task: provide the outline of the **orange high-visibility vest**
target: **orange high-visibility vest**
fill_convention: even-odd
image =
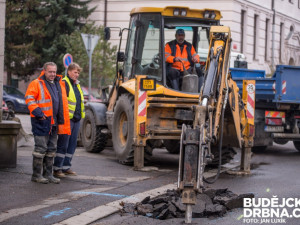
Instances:
[[[51,122],[52,126],[54,123],[53,114],[53,110],[52,101],[50,93],[47,88],[45,82],[41,77],[44,75],[44,71],[42,71],[39,77],[31,82],[28,87],[25,96],[25,101],[27,105],[30,112],[30,117],[35,117],[32,113],[32,111],[39,107],[47,118],[51,116]],[[62,75],[57,75],[59,78],[59,83],[61,87],[62,94],[63,112],[64,120],[64,124],[58,124],[58,134],[66,134],[70,135],[71,134],[69,114],[68,105],[67,95],[66,93],[65,82],[62,81]]]
[[[174,62],[174,58],[177,57],[183,58],[182,59],[183,63],[187,71],[189,69],[191,65],[188,59],[187,43],[182,44],[184,45],[182,52],[181,51],[180,47],[176,42],[176,52],[175,56],[173,55],[172,54],[172,49],[169,43],[172,43],[170,42],[165,45],[165,54],[166,62],[172,64],[172,67],[178,70],[183,71],[184,71],[183,66],[181,62]],[[196,52],[193,46],[191,46],[191,57],[196,57],[197,59],[198,64],[200,61],[199,55]],[[172,42],[175,43],[175,41]]]

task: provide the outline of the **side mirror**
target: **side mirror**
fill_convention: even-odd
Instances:
[[[117,55],[117,61],[120,62],[124,62],[125,60],[125,53],[123,52],[118,52]]]
[[[104,30],[104,37],[106,41],[110,40],[110,28],[109,27],[105,27]]]

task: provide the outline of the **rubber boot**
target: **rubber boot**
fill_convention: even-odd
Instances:
[[[60,183],[60,179],[54,177],[53,174],[53,157],[45,156],[44,159],[44,177],[45,177],[50,181],[48,182],[58,184]]]
[[[42,176],[43,162],[43,158],[38,158],[34,156],[33,159],[33,172],[31,180],[32,181],[34,182],[46,184],[50,181]]]
[[[172,79],[174,80],[170,80],[172,88],[175,90],[179,90],[179,81],[176,79]]]

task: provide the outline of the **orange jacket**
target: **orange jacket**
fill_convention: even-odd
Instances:
[[[39,121],[36,121],[44,115],[49,119],[49,124],[43,125],[47,127],[49,125],[50,128],[54,123],[53,114],[53,110],[52,101],[50,93],[47,88],[45,82],[44,71],[42,71],[39,77],[31,82],[28,87],[25,96],[25,101],[27,105],[30,112],[30,116],[32,117],[32,125],[34,131],[34,126],[38,126]],[[62,81],[62,75],[56,75],[55,81],[59,81],[61,92],[61,97],[63,108],[61,111],[63,115],[62,116],[63,118],[58,121],[58,134],[66,134],[70,135],[71,134],[69,114],[68,103],[65,85],[65,82]]]
[[[183,71],[184,71],[183,66],[181,62],[174,62],[174,58],[177,57],[183,58],[182,59],[182,60],[187,71],[190,68],[191,64],[188,58],[189,58],[188,55],[189,55],[187,49],[189,44],[191,47],[190,57],[196,57],[198,64],[200,61],[200,60],[199,56],[192,45],[185,41],[183,44],[184,46],[182,51],[181,53],[180,47],[177,43],[175,39],[174,41],[168,43],[165,46],[165,54],[166,62],[172,64],[172,67],[178,70]],[[172,48],[170,45],[170,43],[172,44],[176,44],[176,53],[174,57],[174,52],[172,56]]]

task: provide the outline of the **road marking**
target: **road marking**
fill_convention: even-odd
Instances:
[[[141,193],[136,194],[129,197],[114,201],[104,205],[102,205],[90,210],[73,217],[71,217],[65,220],[55,224],[56,225],[85,225],[93,222],[99,219],[103,218],[119,211],[123,207],[119,204],[122,202],[131,203],[136,203],[142,201],[146,196],[150,196],[152,198],[157,196],[160,195],[165,192],[169,189],[176,189],[178,185],[174,184],[169,184],[164,186]]]
[[[244,216],[243,214],[241,215],[237,218],[237,220],[241,220]]]
[[[90,176],[82,175],[79,175],[75,176],[67,176],[68,178],[76,180],[86,180],[103,181],[111,181],[124,183],[128,183],[140,181],[145,180],[151,178],[150,176],[131,177],[118,177],[100,176]]]
[[[61,195],[43,200],[41,204],[36,205],[27,207],[11,209],[6,211],[5,212],[0,214],[0,223],[11,218],[15,217],[29,213],[58,204],[59,204],[75,200],[79,200],[78,199],[89,195],[89,192],[103,192],[117,187],[103,187],[99,188],[89,189],[82,190],[82,193],[78,194],[72,194],[72,192],[69,192],[61,194]]]
[[[89,192],[75,191],[77,192],[73,192],[71,193],[78,194],[86,194],[91,195],[106,196],[112,197],[123,198],[128,197],[130,196],[116,194],[104,193],[93,192]]]
[[[64,208],[64,209],[57,211],[53,211],[48,214],[45,216],[42,217],[47,219],[53,216],[58,216],[62,214],[71,209],[72,208]]]

